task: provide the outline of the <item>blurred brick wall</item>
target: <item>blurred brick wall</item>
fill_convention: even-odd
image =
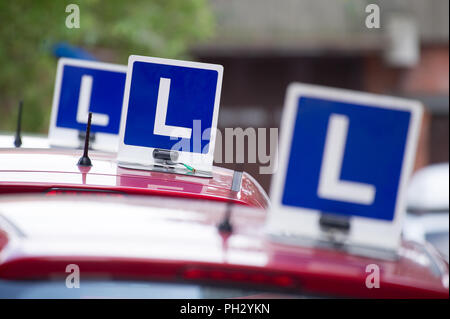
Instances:
[[[424,102],[425,109],[416,161],[416,169],[432,163],[449,162],[449,118],[448,114],[449,76],[449,45],[431,45],[422,45],[420,63],[413,68],[393,68],[386,65],[380,55],[368,55],[365,60],[365,87],[367,91],[376,93],[397,95],[428,100],[429,97],[441,97],[439,103],[428,104]]]

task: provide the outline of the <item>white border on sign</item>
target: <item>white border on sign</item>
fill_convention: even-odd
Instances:
[[[84,144],[84,141],[80,141],[78,137],[79,131],[75,129],[65,128],[56,126],[56,122],[59,106],[60,93],[64,69],[65,66],[74,66],[107,71],[120,72],[126,74],[127,68],[128,66],[101,62],[67,58],[60,58],[58,61],[55,85],[53,98],[49,132],[48,136],[50,145],[55,146],[73,148],[77,148]],[[99,150],[117,152],[118,146],[119,136],[115,134],[96,132],[95,135],[95,140],[89,145],[95,150]]]
[[[288,87],[281,124],[282,130],[280,140],[279,166],[277,172],[273,177],[271,185],[271,195],[272,205],[269,214],[267,228],[270,233],[276,235],[288,235],[301,238],[308,238],[321,241],[326,239],[326,234],[320,229],[319,220],[322,213],[317,210],[290,207],[282,204],[282,198],[295,122],[297,117],[298,101],[301,96],[305,96],[349,103],[360,104],[389,109],[409,111],[411,114],[398,191],[393,221],[390,222],[355,216],[350,219],[351,227],[346,242],[349,246],[353,245],[386,250],[395,250],[399,247],[401,231],[406,207],[406,187],[413,168],[419,132],[423,110],[422,104],[417,101],[334,88],[323,87],[298,83],[292,83]]]
[[[178,161],[193,166],[196,170],[210,172],[213,164],[216,135],[220,102],[223,72],[223,66],[221,65],[196,62],[169,59],[131,55],[128,62],[128,67],[123,105],[122,111],[119,148],[118,155],[118,160],[119,164],[135,164],[142,165],[142,168],[149,167],[149,169],[155,164],[152,153],[155,148],[129,145],[124,144],[124,140],[129,99],[133,70],[134,62],[143,62],[202,69],[213,70],[218,72],[217,82],[212,122],[211,127],[211,135],[207,154],[203,154],[179,151]],[[202,130],[207,129],[202,127]]]

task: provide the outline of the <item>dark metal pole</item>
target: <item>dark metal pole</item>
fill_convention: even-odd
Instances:
[[[14,143],[15,147],[17,148],[21,147],[22,143],[21,136],[21,126],[22,116],[23,102],[22,99],[19,103],[19,107],[18,114],[17,122],[16,133]]]
[[[92,113],[90,112],[88,116],[88,120],[86,130],[85,139],[85,143],[84,147],[83,156],[79,159],[78,164],[80,166],[92,166],[92,164],[90,159],[88,156],[89,145],[90,131],[91,125]]]

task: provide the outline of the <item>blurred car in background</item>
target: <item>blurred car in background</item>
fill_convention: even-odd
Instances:
[[[84,193],[76,197],[69,195],[51,196],[33,195],[3,196],[0,201],[0,298],[95,298],[99,297],[156,298],[280,298],[294,297],[448,298],[448,264],[429,246],[407,241],[402,242],[395,259],[386,260],[349,254],[344,250],[293,245],[271,237],[265,233],[265,215],[263,210],[239,205],[194,199],[121,196],[110,194],[94,197]],[[367,265],[377,265],[381,272],[379,289],[369,289],[366,285]],[[66,281],[74,266],[78,268],[80,289],[67,289]],[[226,219],[232,227],[228,233],[218,227]]]
[[[416,172],[411,179],[408,191],[408,209],[403,232],[405,238],[422,243],[429,242],[434,245],[445,258],[449,261],[449,163],[441,163],[428,166]]]

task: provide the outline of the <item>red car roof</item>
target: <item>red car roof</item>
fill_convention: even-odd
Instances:
[[[66,275],[65,268],[67,264],[75,263],[79,266],[84,276],[104,276],[120,278],[196,281],[222,282],[255,283],[292,289],[303,293],[334,296],[393,298],[448,298],[448,264],[426,247],[412,242],[403,242],[396,260],[384,260],[351,255],[345,252],[329,249],[290,245],[274,240],[264,232],[265,211],[233,204],[231,221],[234,230],[231,235],[225,236],[217,230],[217,224],[222,220],[228,204],[207,201],[155,197],[131,196],[124,197],[62,196],[55,197],[39,196],[11,196],[0,200],[0,279],[25,279],[50,278]],[[366,289],[366,266],[374,263],[380,267],[380,288]]]
[[[55,194],[60,189],[68,190],[72,189],[81,190],[79,189],[114,191],[130,194],[170,196],[195,198],[222,201],[230,201],[251,206],[264,208],[268,206],[268,199],[267,195],[260,185],[247,173],[236,174],[231,170],[217,167],[213,167],[213,178],[204,178],[192,176],[140,170],[127,169],[118,166],[115,159],[115,154],[91,151],[89,155],[93,163],[92,167],[84,168],[76,165],[82,151],[65,149],[0,149],[0,193],[47,192],[51,189]],[[240,184],[240,190],[236,192],[231,192],[234,177]]]

